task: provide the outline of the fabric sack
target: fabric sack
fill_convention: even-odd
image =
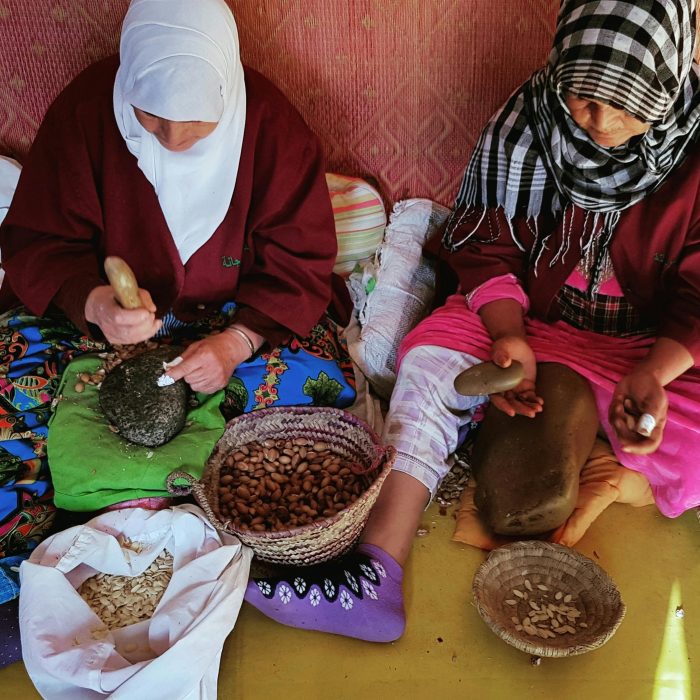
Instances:
[[[396,380],[396,360],[399,346],[406,334],[430,311],[435,289],[434,265],[422,256],[422,248],[427,239],[443,225],[449,213],[449,209],[427,199],[408,199],[395,204],[383,241],[377,252],[375,260],[350,276],[348,283],[361,329],[358,333],[347,335],[350,356],[366,376],[374,390],[383,398],[389,399]]]
[[[158,511],[124,509],[106,513],[82,525],[60,532],[44,541],[21,566],[20,627],[24,665],[41,696],[48,700],[94,700],[108,696],[116,700],[140,698],[155,700],[214,700],[217,695],[217,680],[222,647],[238,616],[248,578],[252,552],[231,535],[217,533],[197,506],[186,505]],[[85,580],[99,573],[134,576],[143,573],[165,548],[173,557],[173,574],[152,617],[125,627],[109,630],[76,591]]]

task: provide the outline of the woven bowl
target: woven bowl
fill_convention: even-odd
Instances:
[[[378,437],[365,423],[349,413],[338,409],[317,407],[281,407],[261,410],[246,414],[230,421],[209,460],[202,479],[198,482],[182,472],[175,472],[168,478],[170,493],[181,494],[173,485],[183,478],[189,481],[188,487],[212,524],[220,530],[234,535],[251,548],[260,560],[277,564],[305,566],[324,562],[348,552],[360,536],[384,480],[391,469],[395,454],[394,448],[381,446]],[[283,530],[257,532],[235,528],[230,521],[220,518],[218,486],[220,471],[229,455],[243,445],[268,439],[289,439],[308,438],[314,441],[322,441],[356,471],[374,477],[372,483],[356,500],[332,517],[320,518],[311,524]]]
[[[560,545],[538,541],[521,541],[499,548],[493,551],[475,574],[472,590],[478,612],[490,628],[504,641],[529,654],[545,657],[560,657],[581,654],[602,646],[615,633],[625,614],[625,606],[613,581],[595,562],[571,549]],[[545,621],[536,621],[533,625],[554,634],[554,638],[542,638],[539,633],[529,634],[522,626],[523,619],[539,613],[531,604],[539,607],[540,612],[549,610],[553,614]],[[574,628],[574,633],[555,631],[564,626]],[[575,609],[580,615],[573,617]]]

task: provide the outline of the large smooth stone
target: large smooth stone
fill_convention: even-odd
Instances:
[[[465,396],[486,395],[504,392],[514,388],[523,380],[524,372],[522,364],[517,361],[512,361],[510,366],[506,368],[501,367],[492,362],[485,362],[474,365],[458,375],[453,383],[457,392]]]
[[[532,536],[542,534],[558,527],[571,515],[577,501],[580,471],[591,453],[599,423],[595,399],[587,381],[565,366],[554,363],[538,364],[537,392],[544,400],[543,411],[534,418],[519,416],[511,417],[492,406],[488,408],[475,442],[472,461],[476,482],[475,503],[486,524],[497,534],[513,536]]]
[[[122,363],[109,372],[102,383],[99,394],[100,405],[107,419],[118,428],[121,436],[134,443],[149,447],[157,447],[166,443],[181,431],[186,421],[189,387],[182,379],[167,387],[159,387],[156,380],[163,374],[163,362],[169,362],[179,354],[179,348],[163,347],[142,354]]]

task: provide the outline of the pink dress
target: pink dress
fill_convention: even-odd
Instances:
[[[656,338],[646,335],[619,337],[578,329],[562,321],[548,323],[525,316],[525,323],[528,340],[539,362],[558,362],[571,368],[589,381],[596,399],[600,421],[621,464],[646,476],[651,485],[658,508],[667,517],[676,517],[700,504],[700,370],[693,368],[666,386],[669,402],[668,416],[662,443],[657,451],[650,455],[632,455],[621,451],[619,442],[608,420],[608,410],[615,386],[647,353]],[[501,298],[515,298],[527,309],[527,298],[513,275],[503,275],[487,282],[468,296],[469,307],[463,294],[455,294],[405,337],[400,349],[399,362],[414,346],[435,345],[470,354],[484,361],[488,360],[492,342],[476,310],[489,301]],[[601,287],[601,292],[615,296],[622,292],[613,277]],[[580,287],[581,281],[576,270],[566,282],[572,286]]]

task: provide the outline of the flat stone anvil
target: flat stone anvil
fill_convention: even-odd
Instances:
[[[169,386],[158,386],[158,379],[163,373],[163,363],[172,361],[182,350],[174,347],[161,347],[124,361],[108,373],[102,383],[99,394],[100,405],[107,419],[118,429],[121,436],[134,443],[149,447],[157,447],[168,442],[184,428],[186,421],[190,389],[184,381],[180,380]]]

